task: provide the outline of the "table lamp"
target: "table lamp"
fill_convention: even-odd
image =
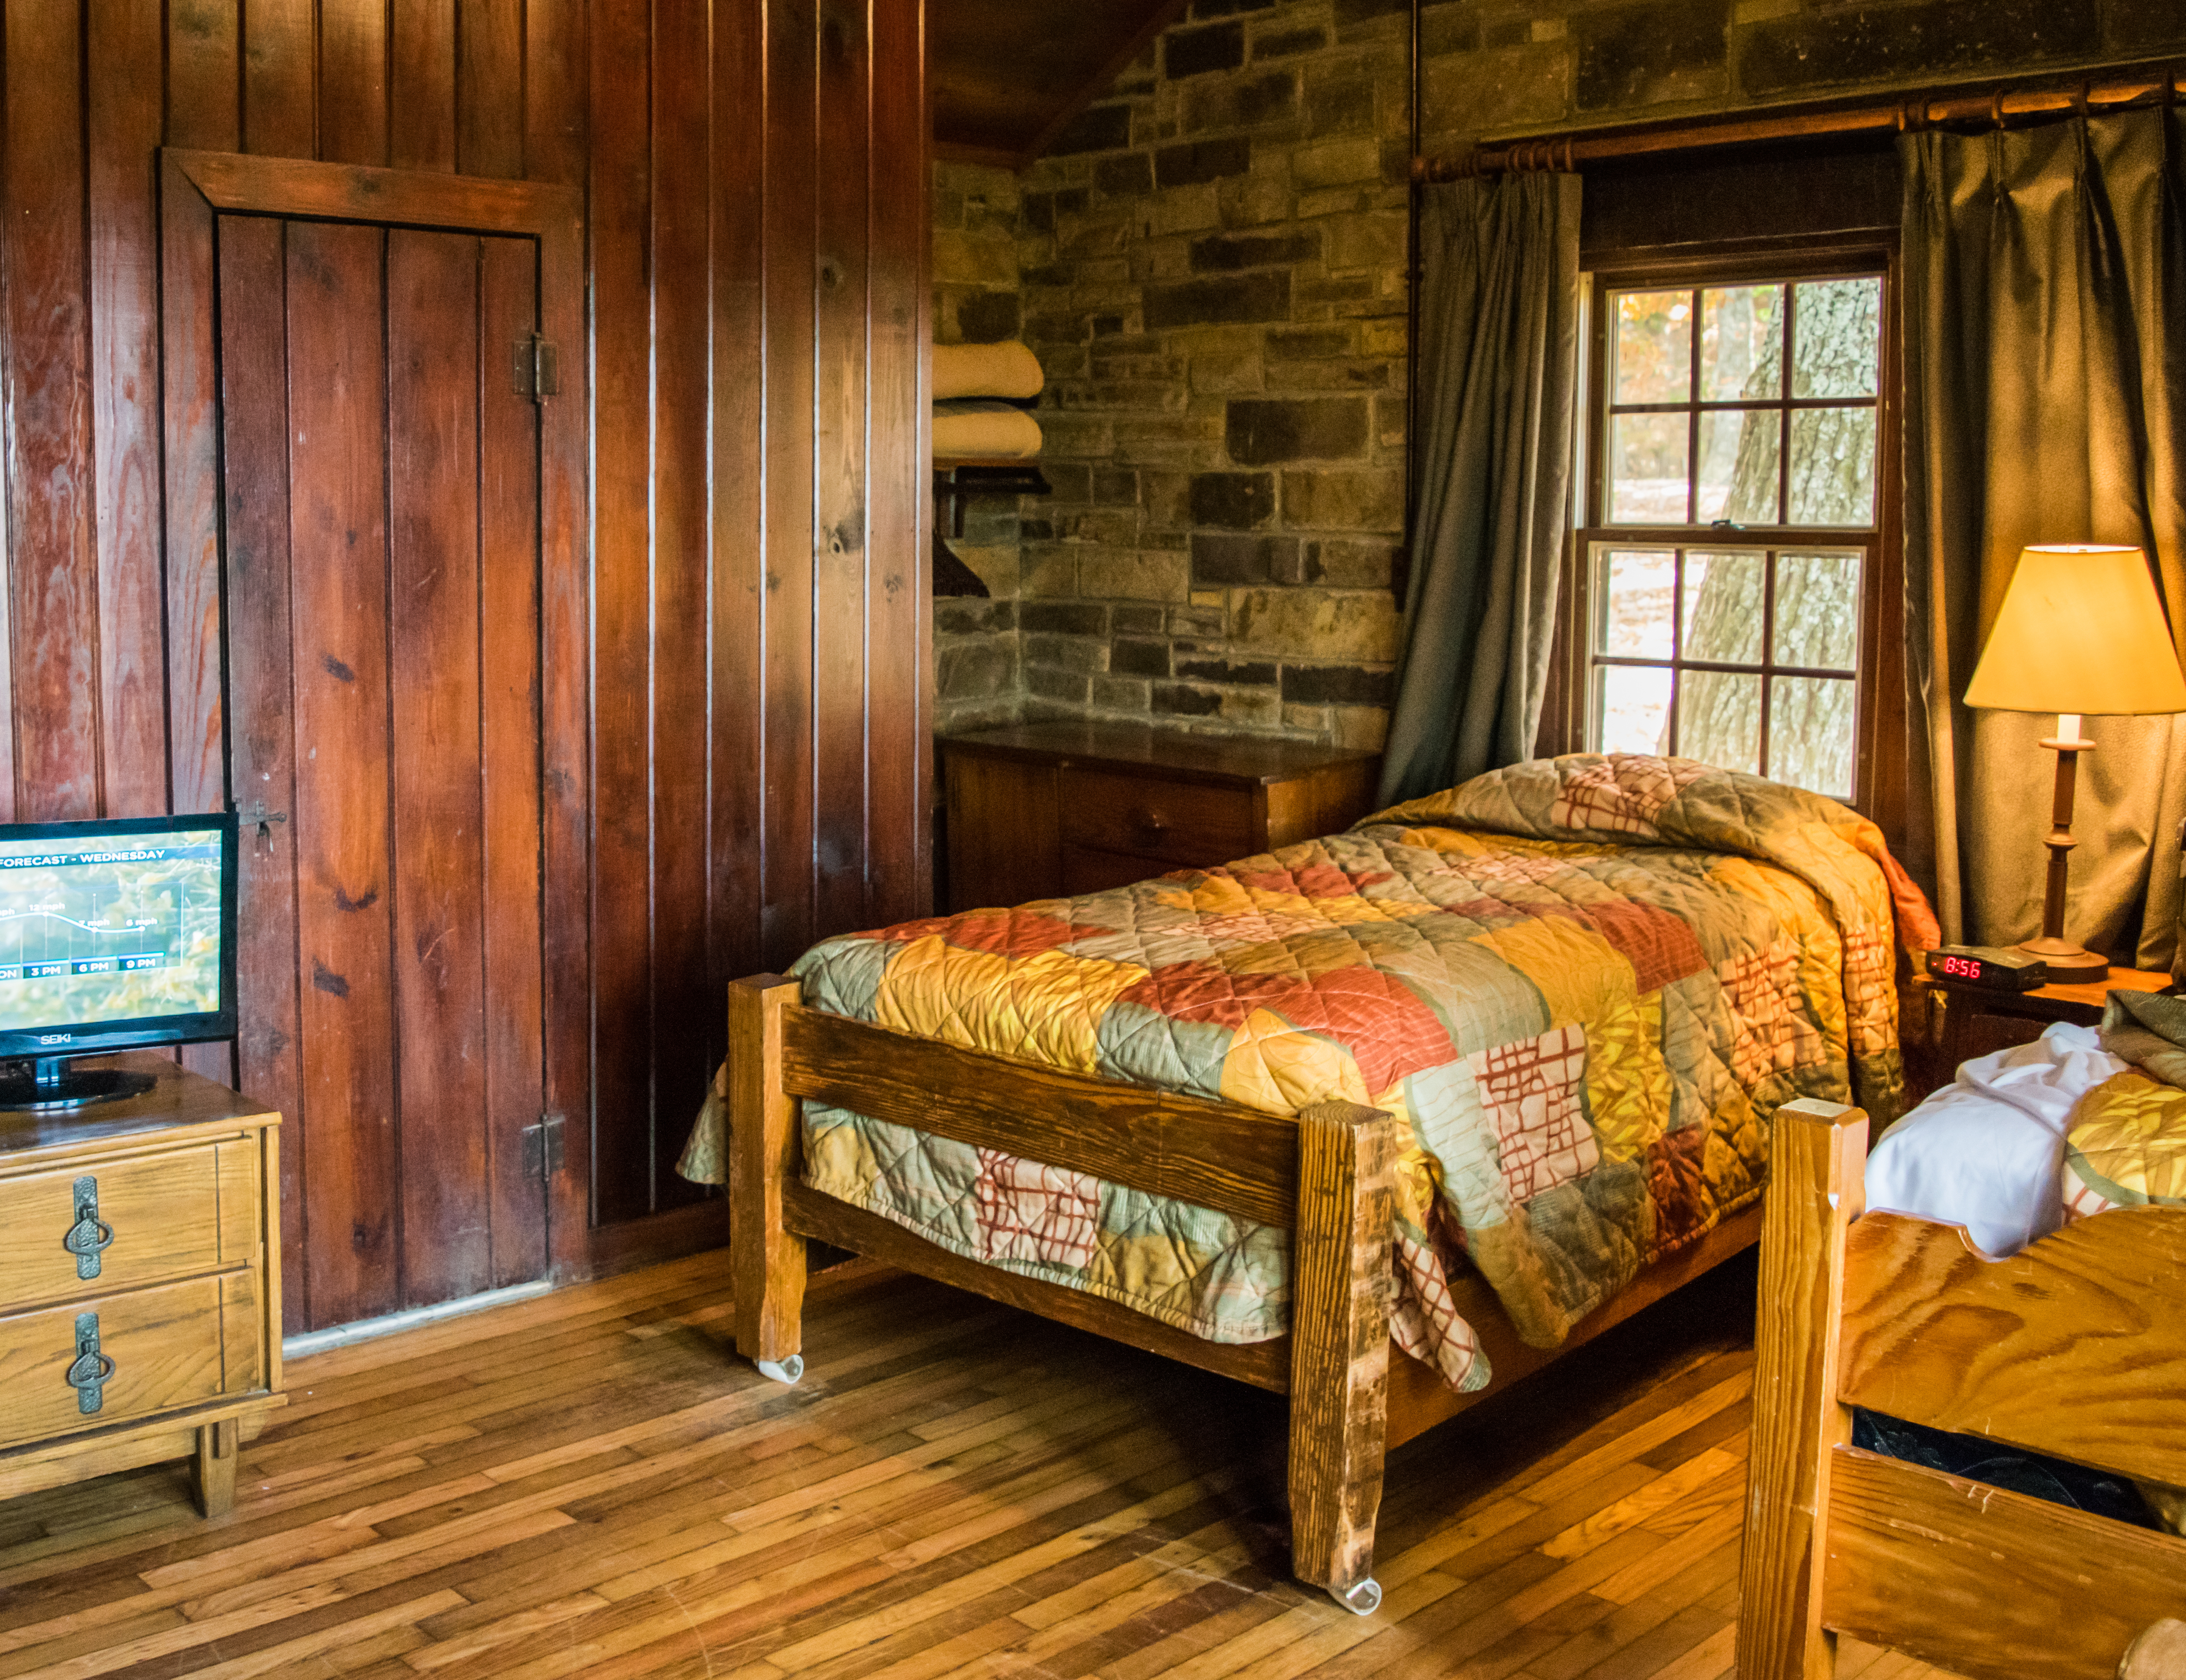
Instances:
[[[2054,983],[2105,980],[2109,961],[2065,938],[2064,922],[2077,755],[2095,745],[2079,737],[2082,715],[2151,714],[2186,712],[2186,682],[2145,557],[2138,548],[2094,545],[2041,545],[2024,549],[1964,698],[1969,707],[2059,715],[2056,736],[2040,743],[2058,753],[2042,933],[2016,948],[2041,960]]]

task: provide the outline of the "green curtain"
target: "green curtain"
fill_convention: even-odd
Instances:
[[[1918,132],[1900,141],[1903,174],[1905,552],[1910,715],[1909,864],[1933,889],[1946,939],[2008,944],[2038,931],[2052,754],[2037,745],[2055,720],[1965,708],[1960,699],[2023,545],[2094,540],[2137,545],[2150,555],[2175,641],[2186,646],[2186,507],[2182,507],[2182,357],[2186,357],[2186,225],[2182,225],[2179,118],[2153,109],[1972,135]],[[2086,720],[2099,750],[2082,756],[2065,935],[2130,966],[2161,970],[2172,965],[2180,899],[2178,824],[2186,815],[2186,719],[2110,717]]]
[[[1427,186],[1421,211],[1420,413],[1414,417],[1419,486],[1405,610],[1404,648],[1381,780],[1384,804],[1419,796],[1532,755],[1546,685],[1571,475],[1578,297],[1579,180],[1572,174],[1530,173]]]

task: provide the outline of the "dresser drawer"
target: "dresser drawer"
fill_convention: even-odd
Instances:
[[[1058,790],[1062,836],[1067,842],[1101,851],[1127,854],[1175,865],[1214,866],[1256,850],[1253,796],[1250,789],[1160,781],[1065,767]]]
[[[244,1164],[247,1147],[238,1143],[87,1162],[79,1168],[0,1179],[0,1312],[44,1302],[97,1295],[215,1268],[221,1264],[221,1164],[228,1156],[230,1195],[249,1204],[258,1197],[255,1172],[239,1184],[234,1168]],[[231,1252],[229,1263],[249,1257]]]
[[[231,1363],[237,1392],[261,1384],[255,1273],[207,1277],[0,1319],[0,1448],[109,1425],[217,1399],[227,1389]],[[247,1335],[223,1335],[223,1293],[227,1313]],[[94,1390],[71,1385],[70,1375],[104,1377]]]

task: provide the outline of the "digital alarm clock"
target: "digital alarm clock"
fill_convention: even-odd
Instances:
[[[2006,949],[1948,944],[1925,952],[1925,969],[1931,977],[1946,983],[2004,991],[2027,991],[2048,983],[2048,972],[2042,960],[2022,952]]]

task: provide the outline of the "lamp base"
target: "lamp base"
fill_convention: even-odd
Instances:
[[[2060,938],[2042,937],[2023,942],[2015,948],[2043,961],[2050,983],[2070,984],[2096,983],[2106,980],[2110,968],[2107,959]]]

